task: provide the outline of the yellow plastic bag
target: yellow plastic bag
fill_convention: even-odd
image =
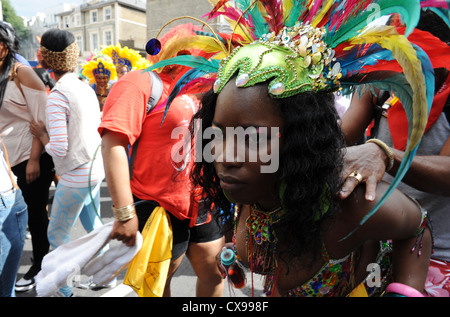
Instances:
[[[368,294],[365,286],[364,283],[360,283],[355,289],[353,289],[349,295],[349,297],[368,297]]]
[[[142,229],[143,243],[142,248],[130,264],[124,279],[124,284],[131,286],[136,293],[141,297],[162,297],[166,281],[172,254],[172,240],[173,242],[172,229],[170,223],[170,219],[163,207],[156,207],[147,221],[143,231]]]

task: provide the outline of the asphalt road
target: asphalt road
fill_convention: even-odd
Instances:
[[[172,280],[172,297],[195,297],[195,290],[196,278],[189,261],[185,258]],[[73,290],[75,297],[138,297],[136,293],[128,286],[122,283],[126,272],[122,271],[118,277],[116,286],[112,288],[95,289],[88,289],[80,287],[74,287]],[[108,223],[113,221],[112,204],[106,184],[102,182],[101,195],[101,211],[103,223]],[[223,295],[225,297],[251,297],[251,276],[248,272],[247,277],[247,285],[242,289],[235,289],[231,287],[226,282]],[[32,255],[31,248],[31,240],[27,239],[25,245],[18,273],[19,280],[28,270],[31,265],[31,259]],[[78,220],[72,232],[72,240],[76,239],[86,234],[86,232]],[[262,297],[263,296],[260,276],[254,276],[254,297]],[[16,297],[37,297],[36,293],[34,289],[29,291],[16,293]],[[76,279],[82,284],[87,282],[89,277],[85,276],[81,276]],[[54,187],[52,189],[50,197],[53,196]],[[75,286],[78,281],[74,281]]]

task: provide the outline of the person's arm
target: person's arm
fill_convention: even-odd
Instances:
[[[342,175],[345,181],[339,196],[343,199],[347,198],[358,184],[357,179],[347,176],[354,171],[358,171],[362,176],[362,182],[366,183],[366,199],[372,202],[375,198],[377,185],[381,180],[386,170],[387,163],[387,157],[385,152],[378,146],[374,144],[364,144],[356,146],[350,146],[346,148],[345,161]],[[402,181],[412,187],[418,190],[429,193],[446,196],[450,196],[450,138],[449,136],[439,155],[422,156],[416,155],[409,169]],[[353,99],[350,107],[343,117],[341,123],[342,129],[348,144],[351,144],[361,136],[362,126],[367,126],[370,116],[374,116],[369,109],[375,107],[370,91],[360,97],[357,94]],[[404,152],[391,148],[390,149],[394,155],[394,165],[392,169],[388,171],[394,177],[398,169],[404,156]]]
[[[48,123],[49,121],[48,132],[45,125],[40,119],[38,123],[33,121],[30,125],[30,130],[33,135],[38,138],[44,146],[48,154],[55,158],[61,158],[66,157],[69,145],[67,123],[70,116],[70,108],[68,99],[64,95],[57,91],[53,91],[49,96],[47,104]]]
[[[341,199],[346,199],[360,183],[353,177],[348,177],[352,172],[357,171],[362,175],[362,181],[366,186],[365,199],[372,202],[376,197],[376,189],[378,184],[382,179],[385,173],[387,166],[387,157],[384,151],[377,145],[373,143],[368,143],[355,146],[347,147],[344,149],[345,153],[344,158],[344,165],[342,171],[342,177],[345,181],[341,189],[340,195]]]
[[[376,98],[368,88],[361,92],[356,91],[352,97],[351,103],[348,109],[343,116],[340,122],[347,146],[344,157],[345,161],[342,176],[345,181],[341,191],[340,196],[343,200],[348,197],[358,184],[358,181],[352,177],[348,177],[352,172],[357,171],[362,175],[362,180],[366,185],[366,192],[365,196],[366,200],[373,201],[376,197],[376,187],[383,177],[386,170],[386,162],[387,158],[384,152],[375,144],[368,144],[354,145],[363,138],[366,129],[375,116],[375,110]]]
[[[362,139],[368,126],[375,116],[375,98],[372,93],[368,88],[363,88],[364,90],[360,92],[356,91],[353,95],[349,107],[340,120],[342,132],[343,132],[347,146],[352,146]]]
[[[128,138],[124,135],[120,133],[104,130],[102,136],[102,153],[105,171],[106,180],[112,201],[114,207],[120,207],[127,206],[134,203],[130,184],[128,159],[126,150],[128,145]],[[119,240],[129,246],[135,245],[136,240],[136,236],[138,229],[138,220],[136,216],[126,221],[115,220],[110,238]]]
[[[21,65],[16,70],[18,79],[21,85],[32,89],[39,94],[36,96],[29,96],[27,90],[24,91],[24,96],[31,114],[35,120],[39,119],[39,115],[45,113],[46,90],[44,85],[40,79],[30,66]],[[33,138],[30,155],[26,168],[26,182],[30,183],[36,180],[40,174],[40,157],[43,151],[43,146],[37,138]]]
[[[372,240],[376,241],[393,239],[393,272],[394,282],[401,283],[412,287],[421,292],[423,291],[432,249],[431,231],[427,228],[423,233],[423,239],[419,245],[417,239],[421,239],[419,232],[422,222],[422,213],[420,207],[413,200],[396,189],[375,214],[366,221],[349,239],[348,243]],[[351,196],[344,202],[345,210],[350,211],[344,218],[347,233],[356,228],[361,220],[373,207],[378,199],[373,202],[368,202],[360,199],[364,190],[363,186],[359,186]],[[381,182],[377,188],[378,196],[382,197],[383,193],[388,189],[389,184]]]
[[[340,195],[342,199],[346,199],[359,183],[353,178],[346,178],[352,171],[357,170],[363,175],[363,180],[366,184],[366,199],[372,201],[375,197],[376,187],[383,176],[386,166],[386,157],[385,153],[380,147],[375,144],[371,143],[346,148],[345,163],[343,170],[343,176],[346,180],[342,188]],[[425,192],[445,196],[450,196],[450,138],[449,136],[439,154],[426,156],[416,155],[413,159],[412,163],[402,181],[415,189]],[[390,147],[390,149],[394,155],[394,164],[392,169],[388,173],[395,177],[405,153]]]
[[[425,192],[445,196],[450,196],[450,137],[448,137],[440,155],[433,155],[423,156],[417,155],[414,157],[411,165],[402,181],[415,189]],[[393,176],[395,176],[404,154],[404,152],[391,148],[394,155],[394,166],[389,173]]]
[[[26,181],[28,184],[36,180],[40,175],[40,157],[43,151],[43,146],[39,139],[35,137],[33,137],[30,155],[26,167]]]

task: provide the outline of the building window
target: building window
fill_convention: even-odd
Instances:
[[[64,16],[63,21],[64,21],[63,24],[63,28],[69,28],[69,18],[68,16]]]
[[[81,16],[80,14],[76,14],[74,17],[74,26],[77,27],[81,26]]]
[[[92,10],[91,12],[90,10],[91,23],[95,23],[98,22],[98,11],[96,10]]]
[[[94,51],[99,49],[99,37],[97,33],[92,33],[91,36],[91,50]]]
[[[104,41],[106,46],[109,46],[113,44],[112,37],[112,31],[105,31],[104,34]]]
[[[81,35],[77,35],[76,38],[76,40],[80,50],[80,52],[83,52],[83,42],[82,37]]]
[[[104,19],[105,21],[113,19],[112,18],[112,14],[111,7],[104,7],[103,9]]]

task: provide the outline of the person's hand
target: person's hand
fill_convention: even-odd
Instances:
[[[367,201],[374,201],[376,194],[376,187],[383,177],[386,169],[386,156],[382,149],[375,144],[369,143],[345,148],[344,163],[342,174],[342,176],[345,181],[340,193],[341,200],[348,197],[360,182],[366,184],[366,191],[365,196]],[[359,181],[357,177],[349,176],[355,171],[361,175],[361,180]]]
[[[227,274],[224,267],[221,262],[221,258],[220,258],[223,248],[222,248],[218,254],[216,256],[217,266],[221,274],[224,279],[227,277]],[[226,248],[233,250],[233,243],[229,242],[224,245],[225,249]]]
[[[26,180],[27,184],[29,184],[36,180],[40,175],[40,166],[39,161],[34,161],[36,160],[29,159],[26,166]]]
[[[48,135],[46,129],[45,124],[41,121],[39,119],[39,122],[32,121],[30,124],[30,131],[33,135],[41,140],[43,139],[41,138]]]
[[[138,229],[138,222],[137,215],[129,220],[123,222],[115,220],[112,231],[110,235],[111,239],[115,239],[121,241],[126,245],[130,247],[135,245],[136,241],[136,237]]]

